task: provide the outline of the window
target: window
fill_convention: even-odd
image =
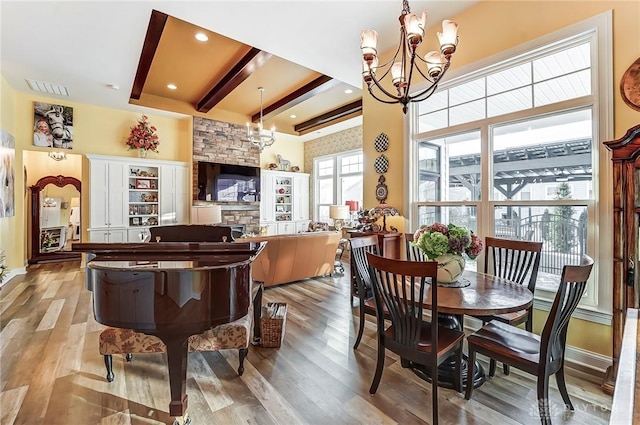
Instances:
[[[409,163],[411,202],[410,221],[413,229],[436,221],[467,226],[482,235],[543,241],[543,250],[536,293],[537,307],[548,305],[555,292],[563,264],[578,264],[583,254],[607,259],[610,252],[599,252],[598,219],[608,212],[598,210],[598,168],[609,166],[598,161],[604,148],[599,141],[608,140],[602,129],[611,127],[608,99],[611,85],[603,82],[610,77],[602,47],[611,33],[604,30],[611,15],[603,15],[511,52],[488,66],[453,79],[442,85],[440,91],[421,103],[412,105],[412,129]],[[610,276],[610,265],[605,261],[596,261],[600,270],[593,275],[580,306],[587,319],[608,323],[608,315],[584,313],[588,310],[610,313],[611,299],[605,288],[597,287],[598,276]]]
[[[361,207],[363,200],[363,157],[361,149],[318,158],[314,160],[314,221],[330,223],[329,210],[330,205],[344,205],[346,201],[357,201]]]

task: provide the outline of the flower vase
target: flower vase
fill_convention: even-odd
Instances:
[[[448,253],[439,256],[434,259],[438,262],[437,279],[438,282],[447,284],[457,282],[463,273],[466,265],[466,261],[462,255]]]
[[[138,152],[139,158],[146,158],[147,156],[148,150],[146,149],[138,149]]]

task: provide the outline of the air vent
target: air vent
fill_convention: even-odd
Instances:
[[[67,87],[58,84],[48,83],[30,79],[26,80],[32,90],[46,93],[64,96],[69,96],[69,92]]]

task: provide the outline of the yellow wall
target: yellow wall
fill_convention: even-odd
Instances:
[[[27,166],[28,185],[35,183],[38,177],[61,174],[78,178],[83,182],[88,182],[86,165],[78,169],[77,163],[82,154],[98,154],[128,157],[137,157],[137,151],[128,151],[125,144],[131,126],[135,125],[141,113],[106,108],[17,92],[2,78],[0,95],[1,101],[0,124],[15,137],[16,143],[16,217],[0,219],[0,245],[6,252],[8,270],[24,267],[27,259],[27,204],[23,169],[23,165]],[[67,160],[56,163],[44,155],[53,149],[33,146],[33,101],[40,101],[74,107],[74,136],[73,149],[66,152],[72,156]],[[159,153],[150,152],[148,158],[153,159],[173,160],[191,163],[192,151],[192,117],[177,118],[147,113],[152,124],[157,127],[160,140]],[[88,223],[88,187],[83,184],[82,197],[82,223]],[[83,238],[87,237],[84,231]]]
[[[292,167],[297,165],[300,169],[299,172],[310,172],[304,168],[304,144],[286,137],[276,138],[275,143],[271,146],[264,149],[260,156],[260,168],[267,169],[270,163],[277,163],[277,155],[280,154],[284,160],[289,160]]]
[[[0,219],[0,248],[5,249],[8,270],[24,268],[28,257],[27,247],[28,212],[29,204],[24,196],[26,188],[45,175],[64,175],[78,178],[83,182],[88,182],[87,162],[83,155],[90,154],[130,157],[137,157],[137,152],[127,150],[125,143],[130,127],[136,123],[141,113],[106,108],[17,92],[2,78],[0,125],[16,138],[16,217]],[[58,162],[51,160],[46,154],[53,149],[33,146],[33,101],[40,101],[74,107],[74,136],[73,149],[68,151],[69,159]],[[192,153],[193,117],[176,118],[148,113],[150,122],[157,128],[160,139],[159,153],[149,152],[148,159],[174,160],[192,163]],[[276,155],[280,154],[304,171],[304,144],[284,137],[261,153],[261,167],[266,169],[270,162],[276,162]],[[83,185],[81,200],[83,239],[87,237],[84,223],[88,223],[88,187]],[[24,184],[23,165],[27,168],[27,180]],[[27,189],[26,196],[30,196]]]
[[[14,182],[15,186],[15,215],[12,217],[0,218],[0,249],[4,250],[6,257],[6,265],[8,271],[24,267],[25,240],[20,229],[24,229],[25,224],[24,220],[23,195],[23,177],[22,166],[17,164],[22,164],[22,155],[21,151],[18,147],[18,140],[16,139],[16,149],[14,167],[15,178]],[[2,76],[0,79],[0,127],[16,137],[15,130],[16,102],[16,93]]]
[[[615,139],[623,136],[629,128],[640,123],[640,114],[625,105],[619,94],[619,82],[624,72],[640,54],[640,27],[637,22],[640,15],[640,1],[524,1],[484,1],[449,19],[459,22],[459,45],[452,61],[452,68],[465,66],[594,16],[609,10],[613,10],[613,57],[614,131]],[[374,100],[363,85],[363,145],[365,164],[365,184],[364,203],[367,208],[377,204],[374,191],[377,175],[373,169],[373,163],[378,154],[374,149],[373,141],[380,132],[388,133],[390,140],[389,149],[386,153],[390,161],[389,169],[385,176],[389,190],[388,203],[401,210],[404,202],[403,135],[403,114],[399,105],[387,105]],[[612,354],[612,335],[610,327],[576,319],[572,319],[569,343],[574,346],[608,356]],[[536,311],[536,331],[540,330],[546,313]],[[426,38],[434,37],[436,29],[431,29]],[[603,220],[612,220],[607,215]]]

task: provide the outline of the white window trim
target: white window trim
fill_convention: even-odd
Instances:
[[[363,151],[362,147],[357,149],[349,150],[316,157],[313,160],[313,175],[314,181],[313,190],[314,194],[313,199],[313,218],[317,221],[319,217],[319,206],[324,205],[333,205],[337,203],[344,203],[344,200],[337,199],[341,193],[340,180],[340,176],[351,176],[360,174],[364,177],[364,163],[362,172],[348,173],[341,173],[339,169],[341,165],[339,158],[356,155],[363,155]],[[322,177],[318,176],[318,162],[329,160],[329,159],[333,160],[334,164],[333,184],[334,196],[332,204],[319,203],[319,186],[321,178],[328,179],[328,177]]]
[[[598,15],[465,66],[451,69],[447,75],[447,80],[440,84],[440,88],[447,88],[451,80],[471,80],[476,78],[489,67],[496,71],[509,59],[509,66],[514,66],[517,56],[527,56],[533,51],[563,40],[580,37],[587,33],[592,33],[592,55],[595,59],[597,69],[592,74],[592,95],[598,100],[592,103],[594,124],[593,142],[598,149],[593,149],[593,155],[597,157],[597,165],[594,161],[593,173],[594,189],[593,198],[597,205],[589,219],[589,229],[590,253],[594,253],[595,266],[591,277],[597,281],[596,306],[578,306],[575,316],[582,319],[603,324],[610,325],[612,316],[612,292],[607,282],[611,281],[613,270],[613,237],[613,219],[600,220],[600,217],[610,217],[613,207],[613,195],[611,190],[613,186],[612,165],[609,152],[602,142],[613,139],[613,54],[612,31],[612,11],[609,10]],[[413,131],[419,129],[417,107],[411,103],[409,114],[405,115],[403,125],[405,175],[404,182],[408,194],[404,198],[404,211],[408,212],[409,223],[414,223],[418,211],[412,207],[417,189],[411,176],[416,175],[417,171],[413,158],[417,154],[413,137]],[[437,130],[429,133],[429,139],[440,133],[450,134],[463,129],[468,132],[471,127],[467,124]],[[550,301],[541,293],[534,302],[534,306],[543,310],[550,309]],[[577,107],[583,103],[578,99],[562,102]],[[542,113],[550,107],[546,105],[535,109]],[[482,125],[483,139],[489,135],[484,133],[489,127]],[[500,122],[509,121],[508,116],[500,116]],[[416,86],[416,91],[423,89],[425,84]],[[488,175],[489,170],[483,168],[482,175]],[[479,210],[478,220],[484,219]],[[599,235],[610,235],[600,240]],[[482,121],[493,121],[493,117]],[[554,104],[553,109],[557,109],[558,105]]]

